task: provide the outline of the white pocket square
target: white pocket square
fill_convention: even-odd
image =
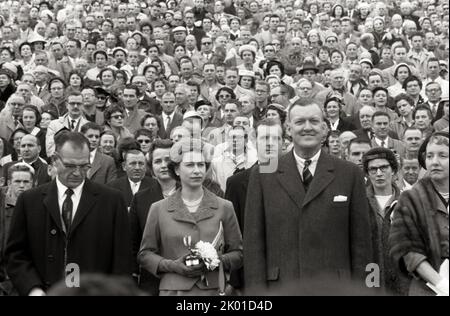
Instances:
[[[338,196],[334,196],[333,202],[346,202],[347,200],[347,196],[339,195]]]

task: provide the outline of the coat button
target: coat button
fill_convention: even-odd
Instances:
[[[48,261],[50,262],[54,262],[55,260],[54,256],[52,255],[48,255]]]
[[[56,229],[52,229],[50,232],[51,235],[55,236],[57,232]]]

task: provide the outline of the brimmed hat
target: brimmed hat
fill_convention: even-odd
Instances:
[[[172,33],[179,32],[183,32],[187,33],[187,31],[185,27],[181,26],[179,26],[175,27],[172,31]]]
[[[245,69],[239,69],[239,76],[243,76],[252,77],[254,78],[255,77],[255,73],[254,71],[250,71]]]
[[[373,69],[374,65],[373,67],[373,63],[370,59],[364,58],[359,61],[360,66],[362,63],[366,63],[369,64]]]
[[[46,43],[47,41],[46,42],[45,38],[38,34],[33,32],[28,38],[28,42],[31,44],[40,43]]]
[[[253,53],[255,56],[256,54],[256,48],[252,45],[242,45],[239,49],[239,55],[243,55],[241,54],[245,51],[249,51]]]
[[[114,54],[118,51],[122,51],[127,57],[128,55],[128,51],[125,49],[121,47],[116,47],[112,50],[112,54],[114,57]]]
[[[303,74],[306,70],[312,70],[316,73],[320,72],[316,65],[312,62],[305,62],[301,68],[300,67],[299,74]]]

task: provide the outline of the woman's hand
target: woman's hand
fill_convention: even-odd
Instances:
[[[196,277],[200,276],[206,272],[206,267],[204,263],[202,261],[200,264],[193,266],[186,266],[185,262],[186,258],[189,255],[184,255],[186,256],[181,257],[176,260],[163,260],[163,265],[167,267],[165,272],[171,272],[179,274],[184,276],[191,277]]]

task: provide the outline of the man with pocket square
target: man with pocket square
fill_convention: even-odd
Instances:
[[[366,266],[374,261],[369,210],[362,172],[356,165],[330,156],[321,149],[323,139],[327,130],[321,107],[310,100],[301,104],[297,103],[290,108],[288,115],[289,128],[294,144],[293,150],[280,158],[276,172],[266,173],[262,168],[255,168],[250,177],[248,188],[245,215],[244,240],[244,271],[247,294],[295,295],[302,294],[330,294],[365,293]]]

